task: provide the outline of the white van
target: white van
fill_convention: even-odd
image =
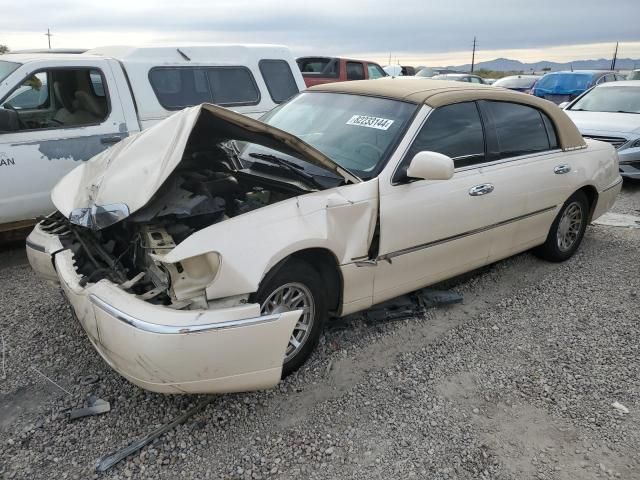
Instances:
[[[255,118],[304,89],[304,80],[288,47],[265,45],[211,45],[207,46],[151,47],[104,47],[77,54],[49,53],[21,53],[0,55],[0,233],[34,224],[35,218],[53,211],[49,193],[58,180],[81,162],[87,160],[125,137],[148,127],[185,107],[207,102],[223,106]]]

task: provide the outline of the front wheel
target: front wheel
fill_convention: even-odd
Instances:
[[[266,277],[255,296],[255,301],[261,305],[261,315],[275,314],[295,310],[302,310],[302,314],[294,328],[285,352],[282,376],[287,376],[299,368],[309,357],[319,340],[323,325],[328,315],[326,295],[318,272],[306,262],[295,260],[290,260],[274,274]]]
[[[534,250],[534,253],[541,258],[555,262],[565,261],[573,255],[580,245],[586,229],[589,209],[589,202],[584,192],[578,191],[571,196],[565,203],[558,214],[551,227],[547,238],[544,244]]]

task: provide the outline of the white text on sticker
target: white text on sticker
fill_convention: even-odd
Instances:
[[[394,120],[386,119],[377,117],[362,115],[354,115],[345,123],[348,125],[352,125],[378,129],[383,130],[387,130],[393,124]]]

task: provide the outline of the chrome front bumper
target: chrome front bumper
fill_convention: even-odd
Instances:
[[[260,316],[259,304],[250,304],[215,310],[177,310],[148,303],[123,290],[107,279],[81,287],[81,278],[75,270],[72,252],[64,249],[57,237],[36,227],[27,240],[27,254],[33,269],[46,280],[58,281],[94,347],[111,367],[133,383],[148,390],[165,393],[224,393],[270,388],[279,382],[287,343],[302,311],[287,312],[275,315]]]

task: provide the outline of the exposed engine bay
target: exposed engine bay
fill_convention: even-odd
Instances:
[[[82,276],[82,285],[108,279],[140,298],[155,304],[165,305],[175,308],[207,308],[206,298],[190,295],[188,289],[178,292],[174,289],[176,280],[183,278],[183,264],[162,264],[162,257],[192,234],[204,228],[231,218],[281,201],[308,192],[304,187],[283,179],[280,170],[271,172],[268,164],[240,170],[232,168],[229,148],[222,143],[206,151],[186,152],[180,165],[169,177],[147,205],[127,218],[106,228],[96,231],[73,224],[59,212],[44,220],[41,225],[44,230],[57,235],[65,247],[73,250],[76,271]]]

